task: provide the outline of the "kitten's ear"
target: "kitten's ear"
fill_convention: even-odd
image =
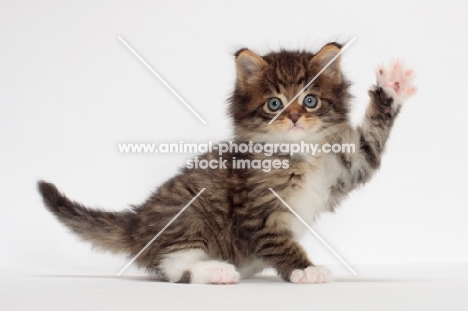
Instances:
[[[241,49],[235,54],[236,58],[236,63],[237,77],[238,81],[242,84],[249,84],[254,81],[261,76],[264,68],[266,68],[267,64],[262,57],[247,49]]]
[[[334,43],[328,43],[316,54],[312,57],[311,63],[312,67],[318,70],[322,70],[330,61],[338,55],[341,49],[341,45]],[[323,73],[324,74],[335,77],[341,77],[341,68],[340,64],[341,60],[341,56],[338,56],[327,68]]]

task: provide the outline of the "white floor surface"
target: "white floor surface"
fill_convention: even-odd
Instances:
[[[335,274],[333,283],[313,285],[298,285],[286,283],[271,275],[262,275],[253,279],[243,280],[239,284],[219,286],[212,285],[176,284],[156,282],[142,276],[132,276],[100,275],[93,273],[79,273],[69,274],[58,272],[19,271],[3,268],[0,283],[0,310],[289,310],[452,310],[468,310],[468,264],[438,264],[436,265],[366,265],[354,267],[358,272],[358,276],[354,276],[341,267],[330,267]]]

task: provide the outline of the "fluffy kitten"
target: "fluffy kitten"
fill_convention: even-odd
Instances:
[[[269,188],[274,190],[310,224],[320,212],[332,211],[351,190],[368,181],[381,162],[381,156],[391,129],[404,100],[416,91],[411,84],[412,72],[402,68],[401,62],[394,62],[388,68],[380,67],[377,71],[377,84],[369,89],[370,102],[361,126],[353,128],[349,121],[349,83],[340,71],[340,58],[336,59],[272,124],[267,124],[340,50],[341,46],[335,42],[324,46],[318,53],[282,51],[261,56],[245,48],[236,53],[237,82],[230,103],[230,114],[234,121],[236,142],[249,141],[265,143],[297,142],[330,143],[355,143],[355,153],[320,153],[314,156],[306,154],[289,155],[278,153],[268,159],[289,160],[289,168],[274,169],[268,172],[258,169],[241,170],[232,168],[231,159],[266,159],[266,155],[233,153],[222,155],[227,160],[227,169],[185,169],[157,189],[144,204],[122,212],[110,212],[88,208],[67,198],[53,184],[41,181],[38,186],[47,207],[61,222],[83,239],[102,249],[134,256],[202,189],[207,188],[137,259],[136,263],[163,281],[224,284],[237,282],[241,276],[246,277],[272,266],[284,280],[296,283],[317,283],[329,281],[331,276],[325,268],[314,266],[297,240],[304,232],[304,227],[274,195]],[[218,159],[218,154],[214,152],[201,155],[205,159]]]

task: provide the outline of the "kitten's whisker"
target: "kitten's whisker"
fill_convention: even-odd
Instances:
[[[329,105],[327,109],[316,114],[316,116],[321,116],[328,112],[332,107],[332,105]]]

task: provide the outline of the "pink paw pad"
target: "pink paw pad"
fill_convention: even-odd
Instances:
[[[416,87],[413,86],[414,72],[412,69],[406,69],[402,60],[393,60],[387,68],[383,65],[378,66],[376,74],[377,80],[378,85],[384,89],[388,95],[400,100],[404,100],[412,95],[416,92]]]

